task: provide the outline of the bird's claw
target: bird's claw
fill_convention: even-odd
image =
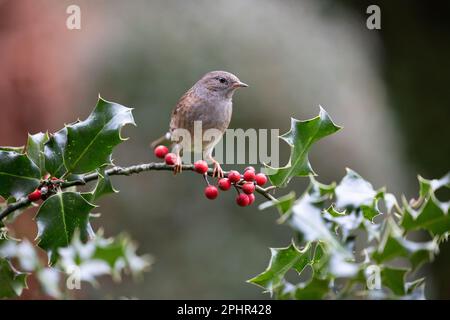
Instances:
[[[212,175],[213,177],[222,178],[224,177],[224,173],[220,165],[217,161],[215,161]]]
[[[177,157],[177,160],[175,164],[174,165],[174,175],[178,175],[177,174],[182,172],[182,162],[180,157]]]

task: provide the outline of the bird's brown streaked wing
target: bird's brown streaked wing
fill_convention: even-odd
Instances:
[[[179,128],[184,128],[189,130],[193,125],[193,120],[189,113],[192,113],[196,106],[201,103],[201,99],[196,95],[194,93],[193,88],[189,89],[179,100],[176,106],[172,112],[170,124],[170,131]]]

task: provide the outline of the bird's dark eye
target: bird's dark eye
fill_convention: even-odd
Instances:
[[[218,79],[220,83],[224,84],[228,82],[227,81],[225,78],[220,78]]]

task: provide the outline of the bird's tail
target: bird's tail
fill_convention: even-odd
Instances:
[[[164,142],[165,141],[170,141],[171,136],[170,132],[167,132],[166,134],[157,139],[152,142],[151,141],[150,147],[153,149],[158,145]]]

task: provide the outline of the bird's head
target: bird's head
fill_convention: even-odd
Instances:
[[[228,72],[224,71],[213,71],[204,75],[195,85],[208,92],[212,95],[219,96],[227,98],[231,98],[235,90],[242,87],[248,87],[248,85],[240,81],[238,77]]]

